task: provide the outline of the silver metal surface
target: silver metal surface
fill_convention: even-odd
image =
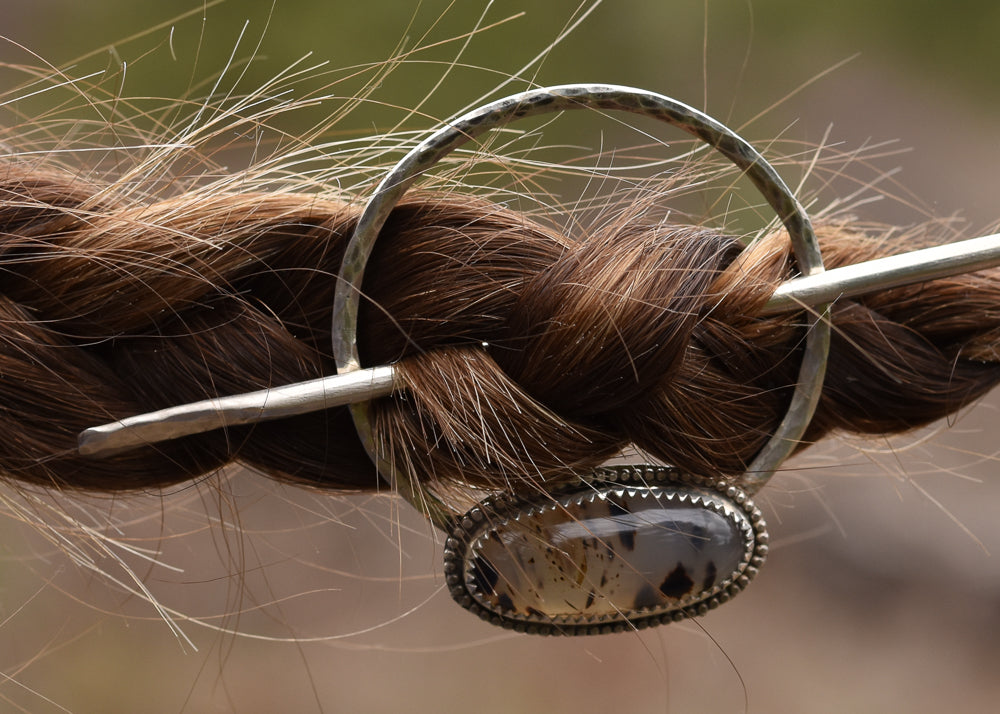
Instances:
[[[487,622],[520,632],[545,635],[592,635],[643,629],[701,615],[733,598],[751,581],[768,556],[768,536],[761,511],[745,493],[727,481],[695,477],[670,467],[618,466],[601,468],[567,489],[553,491],[542,502],[501,493],[490,497],[456,522],[445,543],[444,575],[454,600]],[[730,526],[719,531],[704,528],[712,522]],[[675,582],[682,587],[663,587]]]
[[[765,314],[776,314],[872,292],[980,270],[1000,265],[1000,233],[964,241],[942,245],[833,269],[820,274],[793,279],[779,286],[765,307]]]
[[[205,400],[130,417],[85,430],[79,435],[78,448],[80,455],[107,456],[137,447],[230,426],[244,425],[306,413],[376,398],[390,394],[396,388],[395,367],[388,365],[248,393]]]

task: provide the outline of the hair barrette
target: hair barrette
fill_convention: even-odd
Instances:
[[[79,453],[96,457],[223,427],[254,423],[349,404],[356,428],[382,478],[446,532],[444,575],[454,599],[489,622],[521,631],[546,634],[592,634],[641,628],[702,614],[738,593],[756,573],[768,552],[765,523],[752,498],[799,443],[811,419],[821,392],[830,340],[827,306],[836,299],[1000,265],[1000,234],[931,248],[826,271],[808,215],[778,174],[752,146],[728,128],[700,111],[657,93],[612,85],[575,84],[532,90],[492,102],[455,119],[417,145],[383,178],[365,207],[344,255],[333,308],[333,348],[339,374],[316,380],[181,405],[86,429],[79,437]],[[377,454],[369,420],[369,402],[401,388],[393,364],[362,368],[355,342],[361,285],[367,261],[389,213],[417,178],[454,149],[489,131],[525,117],[586,108],[636,113],[669,123],[701,139],[734,163],[751,181],[789,231],[800,276],[780,286],[765,306],[767,314],[811,308],[816,318],[809,324],[797,383],[785,418],[745,473],[734,482],[686,474],[673,467],[642,465],[606,467],[578,476],[576,482],[535,499],[496,493],[459,518],[419,487],[413,474],[400,473]]]

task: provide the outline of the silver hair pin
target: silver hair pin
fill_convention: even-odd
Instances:
[[[797,445],[809,423],[821,391],[830,336],[826,310],[833,299],[1000,265],[1000,234],[823,272],[821,255],[807,214],[776,172],[746,141],[708,115],[662,95],[625,86],[580,84],[532,90],[490,103],[450,122],[415,147],[384,177],[366,206],[344,255],[333,308],[333,348],[339,370],[336,376],[246,394],[217,398],[126,418],[81,432],[79,452],[97,457],[213,429],[268,420],[349,404],[360,437],[383,478],[448,534],[445,551],[445,573],[452,596],[466,608],[496,625],[539,634],[591,634],[641,628],[701,614],[741,591],[763,562],[768,547],[764,520],[751,499]],[[368,402],[400,388],[393,365],[362,369],[356,345],[357,317],[364,269],[378,235],[391,210],[416,179],[451,151],[488,131],[524,117],[584,108],[632,112],[670,123],[707,142],[737,165],[756,186],[788,230],[801,276],[782,285],[766,305],[767,314],[812,307],[819,318],[809,327],[799,377],[788,412],[773,436],[737,483],[691,476],[669,467],[638,465],[599,469],[565,488],[533,501],[499,493],[459,517],[421,488],[415,474],[398,473],[379,455],[370,427]]]
[[[204,400],[133,416],[86,429],[79,436],[79,452],[84,455],[102,457],[160,442],[231,426],[237,426],[283,418],[388,396],[399,387],[394,366],[390,364],[252,392]],[[1000,266],[1000,233],[909,252],[833,269],[811,276],[795,278],[779,286],[764,307],[763,314],[778,314],[877,291]]]

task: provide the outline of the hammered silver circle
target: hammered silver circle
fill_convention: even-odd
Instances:
[[[489,103],[455,119],[423,140],[384,177],[367,203],[344,254],[335,294],[332,322],[332,347],[340,374],[361,369],[357,345],[357,319],[365,267],[380,232],[394,206],[422,173],[460,146],[490,130],[525,117],[583,108],[631,112],[671,124],[706,142],[743,170],[788,230],[800,271],[806,276],[823,271],[821,253],[807,213],[773,167],[747,141],[721,123],[694,108],[655,92],[617,85],[573,84],[526,91]],[[830,339],[830,326],[825,317],[826,305],[816,308],[820,318],[810,326],[797,382],[785,417],[742,478],[743,488],[752,493],[762,487],[785,458],[797,447],[813,414],[821,391]],[[448,508],[420,486],[413,474],[399,473],[377,453],[370,422],[368,402],[351,405],[352,417],[360,437],[381,476],[444,530],[452,518]]]

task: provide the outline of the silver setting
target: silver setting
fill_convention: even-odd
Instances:
[[[744,491],[728,482],[689,476],[669,467],[621,466],[601,468],[581,484],[553,494],[546,503],[504,495],[494,496],[473,509],[455,524],[446,543],[444,572],[451,596],[462,606],[491,624],[529,634],[556,635],[593,635],[636,630],[700,616],[735,596],[748,584],[763,563],[768,552],[768,538],[762,513]],[[603,499],[626,496],[652,500],[663,506],[689,505],[721,516],[734,527],[742,542],[731,544],[741,552],[732,554],[737,565],[706,589],[700,589],[673,601],[632,609],[615,606],[612,612],[599,615],[559,613],[547,614],[534,591],[531,605],[516,605],[506,596],[498,597],[493,585],[484,583],[478,568],[485,545],[505,536],[500,535],[543,515],[571,517],[568,510],[602,504]],[[549,544],[539,541],[537,561],[542,561]],[[690,534],[676,532],[678,543],[683,547]],[[618,569],[630,561],[619,553]],[[597,548],[606,548],[609,544],[594,539]],[[561,598],[554,607],[566,607]],[[596,593],[597,598],[607,598],[607,593]],[[495,573],[497,582],[507,576]],[[525,577],[520,571],[514,577]]]

